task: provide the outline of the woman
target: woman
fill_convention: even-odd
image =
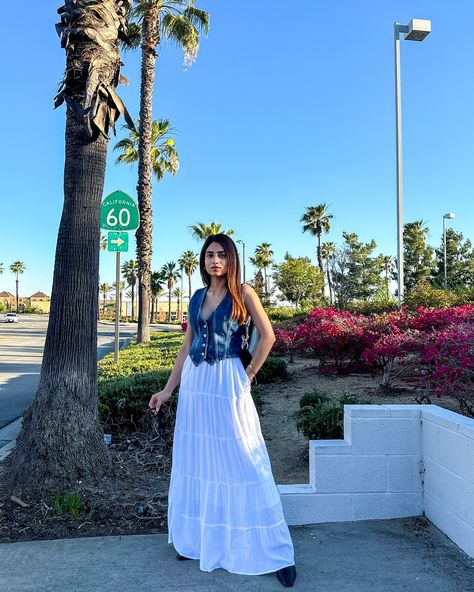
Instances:
[[[265,360],[275,340],[271,325],[255,291],[248,285],[240,283],[240,267],[236,244],[225,234],[215,234],[206,238],[200,254],[200,271],[205,286],[194,293],[189,303],[188,322],[185,338],[165,388],[151,397],[149,407],[157,414],[162,403],[169,399],[175,387],[180,384],[172,453],[172,467],[168,499],[168,542],[173,543],[178,552],[177,559],[199,559],[202,572],[221,568],[233,573],[252,575],[275,572],[279,581],[285,586],[292,586],[295,579],[294,550],[288,527],[284,519],[280,496],[274,480],[256,409],[250,391],[251,382]],[[239,357],[248,313],[261,335],[250,364],[245,369]]]

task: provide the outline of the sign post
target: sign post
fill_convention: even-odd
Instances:
[[[136,230],[139,226],[139,213],[136,202],[128,195],[121,191],[115,191],[104,198],[101,205],[100,216],[100,228],[108,230],[107,251],[116,253],[115,314],[115,338],[114,359],[117,364],[119,356],[119,320],[121,315],[120,306],[120,252],[128,252],[129,240],[128,230]]]

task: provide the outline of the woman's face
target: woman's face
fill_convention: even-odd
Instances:
[[[222,245],[217,242],[212,242],[207,247],[204,258],[206,272],[212,277],[219,277],[227,275],[228,265],[228,257]]]

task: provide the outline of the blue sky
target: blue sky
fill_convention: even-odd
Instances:
[[[154,106],[154,118],[166,117],[177,130],[175,138],[181,164],[178,176],[154,184],[154,271],[169,261],[176,261],[185,249],[199,250],[201,244],[192,237],[188,225],[215,220],[236,231],[234,238],[245,240],[249,254],[263,241],[271,243],[277,263],[286,252],[315,259],[315,238],[302,233],[300,219],[307,206],[325,202],[334,216],[330,233],[323,238],[341,244],[343,231],[356,232],[363,241],[377,240],[377,253],[396,255],[395,148],[393,22],[407,23],[412,18],[432,19],[432,33],[421,43],[401,41],[404,161],[404,222],[422,218],[430,228],[430,244],[440,244],[443,213],[454,212],[457,218],[449,224],[473,241],[474,195],[474,78],[472,74],[474,3],[469,0],[383,0],[303,0],[294,5],[278,0],[228,2],[205,0],[197,4],[211,13],[211,30],[192,69],[185,72],[181,53],[173,46],[162,46],[157,64]],[[0,277],[0,290],[14,291],[14,277],[7,267],[15,260],[23,260],[27,268],[20,282],[21,296],[41,290],[50,295],[57,231],[61,213],[64,154],[64,107],[53,110],[53,98],[63,73],[65,57],[54,28],[61,0],[25,0],[22,6],[27,28],[20,36],[18,27],[5,27],[0,42],[3,66],[0,102],[4,140],[0,146],[2,200],[0,258],[6,269]],[[105,183],[105,194],[119,188],[135,197],[136,168],[114,164],[115,155],[111,149]],[[138,117],[139,53],[123,54],[124,71],[131,85],[117,89],[134,117]],[[101,282],[114,282],[114,254],[101,253]],[[4,22],[18,22],[18,9],[11,3],[4,8]],[[198,273],[193,279],[193,289],[202,286]],[[119,125],[117,138],[111,138],[110,148],[122,136]],[[135,258],[134,241],[127,258]]]

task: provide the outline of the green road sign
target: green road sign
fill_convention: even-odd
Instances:
[[[133,199],[128,195],[121,191],[115,191],[104,198],[101,205],[100,216],[100,228],[104,229],[121,231],[130,230],[136,230],[139,226],[139,213],[137,205]]]
[[[114,252],[128,252],[129,241],[128,232],[108,232],[107,245],[107,250]]]

